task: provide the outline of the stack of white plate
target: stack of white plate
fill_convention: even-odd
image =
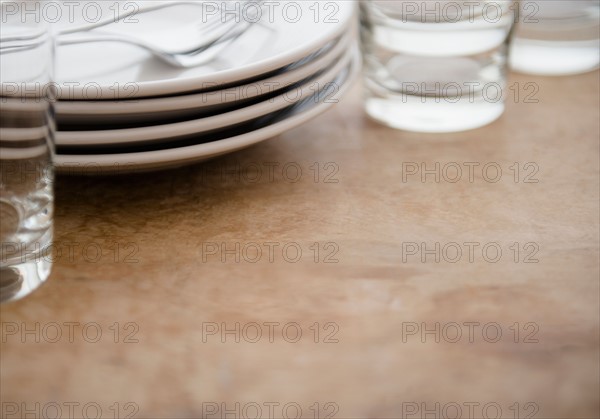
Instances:
[[[313,2],[284,2],[278,4],[265,24],[254,25],[208,64],[186,69],[175,68],[158,60],[142,49],[122,43],[100,43],[63,46],[58,47],[57,70],[57,166],[67,172],[146,170],[178,166],[210,158],[243,148],[277,135],[318,115],[339,100],[360,67],[355,34],[355,2],[343,1]],[[192,12],[184,5],[168,11],[146,16],[126,29],[141,31],[146,27],[171,27],[187,20]],[[284,13],[285,3],[293,3],[293,9],[289,6]]]

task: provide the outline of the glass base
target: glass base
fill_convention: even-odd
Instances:
[[[416,132],[431,133],[445,133],[465,131],[482,127],[498,119],[504,111],[504,102],[493,103],[487,102],[471,102],[467,100],[450,103],[443,100],[433,98],[424,99],[420,97],[408,97],[395,99],[368,97],[365,102],[365,109],[368,115],[375,120],[393,128]]]
[[[597,41],[576,41],[566,42],[540,41],[516,38],[512,43],[510,58],[510,65],[513,70],[521,73],[546,76],[556,76],[580,74],[595,70],[600,66],[600,47]]]
[[[39,260],[22,263],[17,265],[13,265],[0,267],[0,303],[3,303],[20,299],[31,293],[47,280],[51,271],[51,262],[43,258]]]
[[[28,295],[38,288],[47,280],[50,275],[52,267],[52,262],[51,247],[53,236],[53,230],[49,229],[39,240],[34,243],[34,247],[28,249],[34,249],[36,244],[40,245],[36,252],[26,253],[21,252],[17,255],[2,261],[0,265],[0,303],[18,300]]]

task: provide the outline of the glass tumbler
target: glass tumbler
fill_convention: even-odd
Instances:
[[[53,42],[49,24],[44,20],[43,1],[29,0],[6,1],[0,0],[1,15],[0,36],[0,302],[15,300],[28,294],[41,285],[49,276],[52,262],[51,249],[53,234],[53,179],[54,125],[52,84],[54,53]]]
[[[554,76],[583,73],[597,69],[600,63],[600,0],[522,0],[520,18],[511,52],[510,63],[513,69],[523,73]]]
[[[454,132],[477,128],[496,120],[504,111],[508,54],[508,47],[518,10],[518,2],[499,0],[494,1],[428,0],[411,1],[401,0],[362,0],[361,5],[361,37],[363,50],[365,83],[365,110],[370,117],[391,127],[418,132]]]

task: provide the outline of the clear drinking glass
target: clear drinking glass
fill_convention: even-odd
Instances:
[[[600,0],[521,0],[521,15],[512,48],[510,60],[511,67],[515,70],[524,73],[544,75],[564,75],[581,73],[597,69],[600,63]]]
[[[369,116],[391,127],[420,132],[451,132],[477,128],[496,120],[504,111],[508,47],[518,8],[516,1],[494,1],[430,0],[424,1],[388,0],[363,0],[361,4],[361,34],[363,49],[365,80],[365,109]]]
[[[25,0],[10,1],[0,0],[1,15],[0,36],[0,302],[15,300],[29,294],[47,279],[50,273],[52,258],[50,252],[53,235],[53,168],[52,163],[54,126],[52,85],[54,50],[50,28],[42,13],[43,1]]]

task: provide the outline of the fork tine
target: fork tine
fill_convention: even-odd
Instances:
[[[242,23],[241,21],[239,22],[236,20],[241,16],[238,14],[226,13],[228,14],[224,15],[222,9],[220,16],[215,15],[213,20],[208,23],[203,23],[201,29],[203,32],[207,31],[211,31],[215,29],[219,24],[223,24]],[[259,6],[259,10],[263,10],[265,6],[264,5],[263,0],[243,0],[237,4],[241,4],[240,11],[243,10],[244,5],[254,3]],[[253,23],[251,22],[245,22],[243,23]]]
[[[218,13],[211,15],[205,22],[204,19],[200,25],[202,32],[207,32],[211,31],[220,25],[227,22],[233,18],[237,18],[237,16],[233,16],[229,13],[225,16],[222,9],[218,8]]]
[[[202,53],[218,45],[226,42],[235,40],[245,33],[253,24],[257,24],[260,22],[245,22],[244,26],[240,27],[240,25],[234,25],[229,28],[223,33],[211,41],[198,46],[191,50],[182,54],[191,55],[197,55]]]

